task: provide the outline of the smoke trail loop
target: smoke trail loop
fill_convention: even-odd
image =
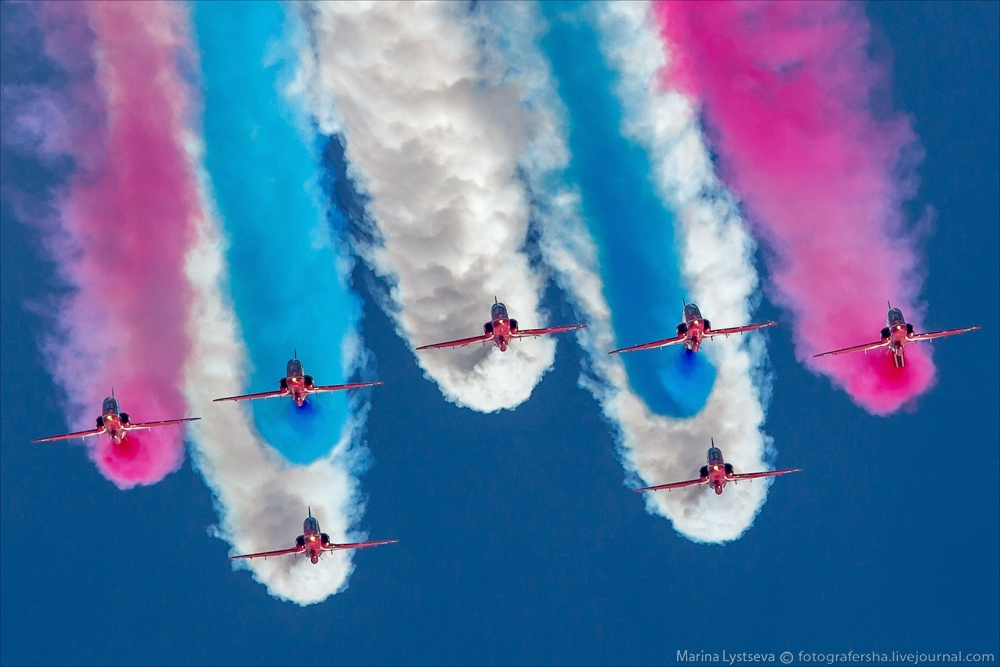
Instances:
[[[401,334],[413,347],[477,335],[495,297],[506,303],[522,328],[545,327],[547,318],[538,305],[544,281],[523,252],[528,230],[528,208],[524,189],[517,176],[518,159],[529,139],[515,88],[484,82],[478,68],[481,56],[465,7],[457,3],[313,4],[306,13],[316,51],[315,59],[304,66],[297,85],[307,92],[322,132],[343,132],[349,174],[367,201],[367,218],[374,226],[374,244],[362,244],[358,251],[390,285],[388,310]],[[504,354],[485,346],[416,353],[417,361],[450,401],[485,412],[514,407],[525,400],[554,360],[555,341],[543,338],[516,341]]]
[[[682,420],[655,414],[631,384],[631,375],[620,359],[606,355],[617,339],[599,243],[591,232],[587,199],[600,193],[580,187],[566,176],[572,158],[567,137],[572,135],[573,105],[587,109],[602,96],[612,95],[621,108],[621,130],[626,139],[646,152],[651,169],[644,177],[655,185],[656,195],[673,215],[675,245],[686,294],[717,321],[747,323],[757,278],[752,266],[753,244],[745,231],[734,204],[715,179],[690,100],[654,84],[665,57],[644,3],[613,3],[597,6],[580,5],[567,12],[553,5],[481,4],[485,60],[494,76],[517,83],[537,133],[521,161],[531,190],[543,257],[556,271],[556,279],[586,315],[589,327],[581,338],[588,352],[587,371],[579,380],[599,401],[616,431],[630,487],[691,478],[703,463],[710,436],[724,447],[727,460],[746,470],[765,468],[771,441],[760,432],[768,390],[763,342],[758,336],[713,341],[693,358],[672,350],[664,367],[678,374],[695,374],[708,360],[718,373],[698,414]],[[750,526],[765,500],[768,484],[731,486],[722,496],[692,492],[645,494],[649,511],[669,518],[680,533],[696,542],[724,542],[736,539]],[[568,20],[574,29],[589,24],[597,35],[601,58],[592,67],[608,68],[582,80],[611,81],[605,89],[592,84],[586,96],[568,97],[560,79],[557,95],[552,67],[541,47],[548,22]],[[666,305],[667,335],[673,332],[673,314],[680,311],[680,292]],[[656,274],[657,282],[675,280],[666,269]],[[583,67],[581,54],[575,54],[576,67]]]
[[[797,358],[812,370],[827,375],[857,403],[873,414],[890,414],[930,388],[936,375],[928,347],[913,346],[904,369],[890,368],[879,355],[847,355],[830,359],[813,359],[814,354],[874,340],[885,318],[885,299],[891,299],[919,329],[924,311],[917,299],[922,273],[915,247],[924,231],[907,228],[901,204],[915,193],[917,182],[912,169],[922,156],[910,119],[901,113],[875,114],[873,101],[887,85],[887,70],[869,56],[870,27],[860,6],[837,2],[815,3],[788,2],[753,5],[742,3],[660,3],[655,10],[665,39],[676,46],[676,56],[665,76],[699,98],[724,177],[738,195],[756,231],[768,246],[773,299],[790,313]]]

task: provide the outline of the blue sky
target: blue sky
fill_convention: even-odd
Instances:
[[[886,3],[867,6],[880,46],[894,50],[895,105],[912,113],[927,155],[919,171],[923,183],[914,209],[937,208],[936,231],[925,247],[930,328],[981,324],[984,330],[934,344],[940,379],[913,411],[882,419],[868,416],[793,360],[788,328],[772,329],[769,353],[776,377],[767,426],[787,464],[805,468],[801,475],[778,480],[754,526],[740,541],[724,546],[697,545],[676,535],[666,520],[646,515],[640,498],[626,490],[611,434],[590,394],[577,387],[581,353],[569,337],[560,341],[554,368],[519,409],[488,416],[454,407],[425,379],[383,313],[367,298],[361,326],[385,385],[373,393],[367,436],[374,464],[360,480],[368,504],[361,527],[400,544],[359,553],[348,591],[307,609],[276,601],[244,571],[232,572],[225,543],[209,535],[215,518],[210,493],[189,464],[156,486],[121,493],[92,467],[79,444],[30,445],[29,440],[65,427],[57,394],[37,352],[44,321],[25,306],[49,296],[56,285],[32,230],[14,221],[8,193],[54,177],[5,148],[2,159],[0,470],[0,663],[34,664],[544,663],[672,663],[678,651],[977,651],[998,653],[1000,593],[1000,426],[998,412],[1000,265],[1000,92],[998,4]],[[4,3],[3,83],[40,75],[6,31],[11,5]],[[573,317],[554,289],[545,299],[557,321]],[[360,265],[353,276],[362,293],[370,277]],[[757,316],[776,319],[778,311],[765,301]]]

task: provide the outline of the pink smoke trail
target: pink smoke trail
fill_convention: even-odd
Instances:
[[[60,231],[49,244],[67,282],[74,288],[57,315],[60,331],[46,346],[54,361],[56,379],[69,394],[71,428],[92,428],[102,400],[112,389],[134,422],[184,417],[181,371],[190,345],[185,330],[192,293],[184,272],[185,257],[194,240],[193,220],[201,212],[196,178],[182,142],[192,95],[177,66],[190,49],[184,13],[169,2],[95,2],[91,3],[47,3],[39,7],[39,19],[46,36],[46,52],[74,75],[83,72],[62,100],[65,125],[55,143],[74,157],[76,168],[59,200]],[[122,489],[157,482],[180,466],[184,457],[183,431],[178,426],[133,433],[117,447],[106,437],[88,439],[90,455],[102,473]]]
[[[774,255],[768,258],[774,300],[792,313],[797,358],[813,370],[828,375],[865,409],[879,415],[894,412],[933,385],[935,370],[927,344],[907,346],[905,369],[897,369],[882,352],[813,359],[815,353],[878,340],[889,299],[919,328],[920,312],[915,310],[920,281],[914,234],[905,230],[902,203],[916,191],[911,169],[920,152],[909,118],[899,114],[883,119],[872,114],[872,99],[884,86],[886,71],[869,58],[870,27],[861,7],[837,2],[661,2],[654,7],[671,59],[663,81],[701,100],[710,139],[719,156],[721,174],[742,201],[746,214]]]

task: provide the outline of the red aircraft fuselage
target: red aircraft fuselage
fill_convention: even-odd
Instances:
[[[107,397],[102,404],[102,415],[96,419],[97,428],[103,428],[108,436],[113,440],[116,445],[120,443],[126,436],[127,432],[125,428],[130,422],[130,416],[126,413],[121,413],[118,402],[114,397]]]
[[[229,401],[238,401],[290,397],[301,408],[310,395],[320,393],[354,389],[382,384],[382,382],[365,382],[336,385],[315,385],[313,377],[304,373],[302,364],[295,355],[286,365],[286,375],[279,380],[279,390],[218,398],[212,402]]]
[[[232,556],[229,557],[232,560],[277,557],[288,555],[295,555],[304,554],[316,565],[324,552],[351,549],[357,549],[394,543],[398,540],[384,540],[336,544],[331,542],[329,537],[326,533],[322,533],[317,519],[312,516],[310,507],[308,516],[303,524],[303,533],[296,538],[294,546],[290,548]]]
[[[707,454],[708,464],[701,467],[698,479],[687,480],[634,489],[638,492],[680,489],[693,486],[711,486],[717,495],[721,495],[727,483],[770,477],[801,471],[801,468],[741,473],[736,473],[732,465],[724,461],[721,450],[715,446],[713,438],[712,444]]]
[[[733,479],[734,469],[732,464],[725,463],[720,449],[713,447],[708,450],[708,464],[700,469],[699,475],[701,479],[706,480],[709,485],[715,490],[716,494],[721,495],[726,484]]]
[[[684,322],[677,326],[677,335],[686,337],[683,343],[686,348],[692,352],[698,351],[707,331],[710,330],[711,325],[709,320],[703,318],[697,305],[693,304],[685,304],[683,312]]]
[[[314,564],[318,563],[319,559],[324,551],[324,547],[330,547],[330,540],[328,535],[321,532],[318,521],[313,517],[309,516],[303,523],[303,534],[296,538],[296,544],[305,548],[304,554],[309,557],[310,561]]]
[[[905,366],[904,346],[913,340],[914,333],[914,327],[906,322],[900,309],[896,308],[890,308],[887,314],[886,321],[887,326],[880,331],[882,341],[888,341],[888,346],[893,356],[894,363],[897,368],[901,368]]]
[[[814,357],[824,357],[861,352],[865,353],[875,350],[881,350],[887,348],[892,355],[893,361],[896,368],[903,368],[905,364],[904,348],[907,344],[955,335],[980,329],[979,326],[920,333],[915,332],[913,325],[906,322],[900,308],[894,308],[890,305],[886,318],[886,326],[880,331],[880,340],[873,342],[824,352],[814,355]]]
[[[709,320],[703,317],[697,305],[693,303],[685,303],[683,310],[683,321],[675,327],[677,335],[669,338],[612,350],[608,354],[614,354],[656,349],[672,345],[683,344],[689,352],[696,353],[704,340],[720,336],[728,337],[735,334],[740,334],[776,325],[773,321],[719,329],[713,329]]]
[[[534,329],[520,330],[517,321],[509,317],[506,306],[495,299],[495,303],[491,308],[491,320],[483,325],[483,334],[472,337],[425,345],[416,348],[417,351],[423,350],[459,347],[476,344],[487,344],[491,341],[504,353],[513,339],[538,337],[578,329],[585,328],[587,325],[580,324]]]
[[[312,376],[304,374],[301,362],[296,358],[289,361],[286,367],[286,376],[279,381],[279,387],[283,390],[287,389],[289,395],[300,408],[307,398],[309,392],[314,386],[314,381]]]
[[[146,430],[159,427],[178,424],[199,419],[191,417],[149,422],[131,422],[129,415],[120,411],[119,404],[112,391],[112,396],[105,398],[102,405],[102,414],[96,420],[96,428],[88,430],[35,439],[31,442],[47,442],[108,435],[116,445],[126,439],[128,432],[135,430]]]
[[[496,346],[503,352],[506,350],[513,336],[518,330],[518,324],[517,320],[511,319],[507,312],[506,306],[502,303],[495,303],[491,310],[491,321],[484,324],[483,328],[485,335],[491,335]]]

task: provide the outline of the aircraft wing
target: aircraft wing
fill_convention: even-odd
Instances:
[[[535,337],[563,332],[577,329],[586,328],[586,325],[580,324],[572,325],[539,329],[519,330],[511,335],[512,338],[518,338]]]
[[[305,551],[305,546],[296,546],[291,548],[273,551],[255,553],[251,554],[239,555],[230,557],[230,560],[274,557],[292,554],[301,553]]]
[[[288,390],[280,390],[228,397],[214,399],[213,402],[230,401],[239,401],[246,400],[265,399],[275,397],[288,396]]]
[[[706,477],[693,480],[640,488],[634,489],[635,492],[666,490],[691,486],[699,485],[707,483],[710,480]]]
[[[803,469],[797,468],[793,469],[785,469],[781,470],[736,474],[732,475],[731,481],[738,481],[742,480],[781,475],[789,473],[799,472]]]
[[[84,431],[48,437],[31,440],[31,442],[45,442],[80,438],[84,438],[105,433],[105,428],[100,428]]]
[[[917,334],[912,337],[911,340],[916,341],[925,340],[929,340],[942,337],[959,334],[980,329],[980,326],[973,326],[975,327],[962,328],[929,333]]]
[[[835,350],[814,355],[814,358],[819,357],[830,356],[861,351],[866,352],[870,350],[888,346],[890,341],[887,339],[871,343]]]
[[[388,544],[397,543],[399,540],[382,540],[380,541],[372,541],[356,543],[336,544],[332,544],[326,547],[325,550],[330,551],[362,548],[378,546]]]
[[[489,334],[484,334],[479,336],[451,341],[447,342],[428,345],[417,347],[416,350],[433,349],[439,349],[451,347],[459,347],[468,345],[479,342],[486,342],[492,340],[493,336]]]
[[[685,339],[685,335],[679,335],[674,337],[658,341],[614,350],[609,352],[609,354],[613,354],[625,352],[629,352],[657,348],[672,345],[683,342]]]
[[[142,429],[147,429],[174,424],[182,423],[201,419],[199,417],[195,417],[193,418],[186,418],[149,422],[131,423],[126,426],[124,430],[128,431]]]
[[[704,337],[710,337],[722,335],[727,336],[733,334],[748,332],[776,325],[778,323],[771,321],[766,322],[737,327],[715,330],[710,329],[704,333]]]
[[[379,381],[367,382],[336,385],[320,386],[314,386],[308,389],[308,393],[319,393],[353,389],[384,384],[383,382]]]

